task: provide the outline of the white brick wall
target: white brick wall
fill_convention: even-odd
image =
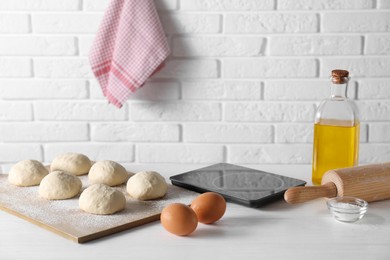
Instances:
[[[106,102],[102,101],[76,101],[78,102],[70,101],[35,101],[34,104],[34,112],[36,120],[55,121],[78,121],[115,120],[126,120],[127,118],[126,107],[120,110],[110,105]]]
[[[265,39],[261,37],[252,37],[216,36],[208,36],[204,37],[178,37],[173,40],[173,56],[182,57],[193,57],[200,56],[206,57],[211,56],[228,57],[235,56],[239,57],[246,56],[257,56],[261,55],[264,49]]]
[[[129,164],[138,163],[154,164],[165,163],[190,163],[209,164],[223,161],[240,164],[310,164],[312,155],[313,119],[317,103],[329,95],[329,74],[332,69],[341,68],[350,70],[352,79],[348,92],[349,97],[356,100],[361,112],[361,138],[360,163],[390,161],[390,0],[380,0],[155,0],[172,52],[164,68],[145,84],[120,110],[108,104],[91,72],[87,56],[104,11],[110,0],[0,0],[0,164],[4,173],[13,162],[28,158],[50,162],[57,154],[67,151],[83,152],[95,160],[110,159]]]
[[[252,79],[257,78],[300,78],[315,77],[317,73],[317,67],[318,69],[317,61],[313,59],[281,58],[275,58],[269,59],[269,58],[231,59],[232,58],[223,60],[222,73],[224,78],[248,78]]]
[[[390,24],[390,14],[386,11],[378,11],[376,12],[358,12],[348,13],[340,12],[328,13],[324,13],[322,17],[323,18],[322,23],[323,31],[326,32],[338,33],[355,32],[365,33],[370,32],[388,32]]]
[[[324,36],[318,35],[312,35],[308,36],[274,36],[270,37],[269,52],[271,56],[299,56],[308,55],[312,56],[339,55],[358,55],[362,53],[362,43],[363,37],[355,35],[347,36],[342,35],[340,36],[328,35]]]
[[[163,124],[147,123],[143,124],[139,123],[108,123],[91,123],[91,137],[93,141],[98,141],[117,142],[121,141],[142,142],[178,142],[180,138],[180,126],[177,124]]]
[[[7,142],[48,142],[71,141],[88,141],[89,139],[88,127],[87,123],[79,123],[57,122],[50,122],[46,123],[36,122],[23,123],[19,122],[15,123],[9,123],[0,123],[0,141]]]
[[[319,18],[317,14],[311,13],[294,13],[276,12],[274,13],[262,13],[252,14],[254,13],[226,14],[225,19],[225,29],[226,33],[248,34],[291,33],[312,33],[318,31],[318,22]]]
[[[5,34],[10,33],[8,34],[28,33],[30,32],[30,28],[31,26],[30,21],[30,17],[28,14],[20,13],[1,13],[0,16],[0,32]]]
[[[272,131],[272,126],[268,125],[246,124],[193,124],[189,123],[184,125],[183,132],[183,141],[187,142],[204,143],[271,143],[273,138]]]
[[[97,30],[99,23],[101,19],[101,14],[82,13],[78,12],[76,13],[52,13],[46,14],[40,13],[32,15],[32,31],[36,33],[47,33],[66,34],[93,33]]]
[[[31,59],[27,58],[16,58],[0,57],[0,78],[18,78],[31,77],[32,75],[32,63]]]
[[[80,0],[69,0],[65,1],[61,0],[2,0],[0,3],[0,10],[15,11],[25,10],[26,11],[75,11],[79,10],[80,4]]]
[[[76,53],[76,37],[56,37],[48,36],[50,37],[34,36],[7,36],[5,37],[0,37],[0,55],[24,56],[28,55],[33,56],[74,56]]]
[[[314,103],[290,102],[251,102],[247,102],[231,103],[225,105],[225,120],[233,122],[289,122],[294,121],[309,122],[313,120],[314,116],[315,108]]]
[[[4,99],[22,100],[23,99],[84,99],[88,98],[87,81],[78,79],[72,80],[64,80],[56,79],[52,80],[38,79],[0,79],[0,96]]]
[[[90,68],[89,63],[87,58],[64,58],[57,57],[59,58],[33,58],[35,76],[38,78],[58,78],[67,79],[92,78],[92,72]]]

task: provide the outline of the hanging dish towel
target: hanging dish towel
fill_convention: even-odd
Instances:
[[[111,103],[120,108],[130,95],[143,85],[150,76],[162,67],[164,61],[169,53],[169,49],[165,34],[160,22],[153,0],[111,0],[108,8],[104,16],[91,50],[89,57],[92,70],[100,85],[103,93]]]

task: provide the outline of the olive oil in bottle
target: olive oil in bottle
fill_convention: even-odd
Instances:
[[[313,153],[312,176],[312,181],[314,185],[320,185],[323,174],[327,171],[333,169],[355,166],[358,162],[359,141],[360,131],[360,126],[358,110],[354,102],[347,98],[348,71],[342,70],[333,70],[331,79],[331,97],[322,101],[317,110],[315,118],[314,131]]]

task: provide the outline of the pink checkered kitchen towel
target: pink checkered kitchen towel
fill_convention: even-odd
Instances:
[[[120,108],[130,95],[143,85],[150,76],[162,67],[164,61],[169,53],[169,49],[165,34],[160,22],[153,0],[111,0],[108,8],[104,16],[91,50],[89,57],[92,70],[109,102]]]

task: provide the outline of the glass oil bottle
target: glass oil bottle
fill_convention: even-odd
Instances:
[[[314,126],[313,156],[312,169],[312,181],[315,186],[321,184],[323,174],[327,171],[333,169],[355,166],[358,162],[360,128],[359,115],[358,109],[355,103],[351,100],[347,98],[347,87],[349,79],[349,72],[345,70],[333,70],[331,77],[331,97],[322,101],[319,106],[316,112]]]

